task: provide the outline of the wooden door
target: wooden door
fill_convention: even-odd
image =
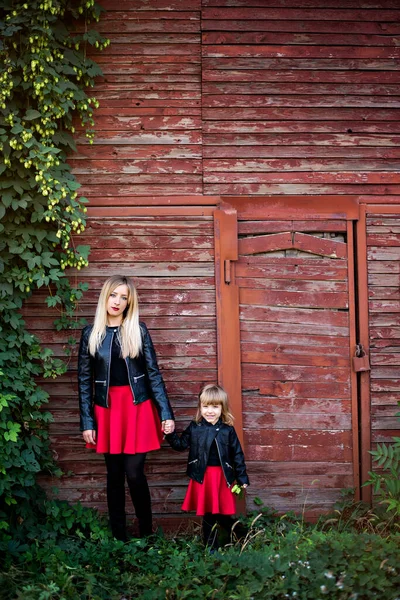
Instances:
[[[352,201],[342,203],[342,210],[325,206],[322,211],[316,203],[298,208],[288,200],[272,208],[266,200],[231,199],[217,211],[216,221],[219,324],[219,357],[221,382],[229,389],[238,427],[242,434],[251,480],[248,497],[248,509],[255,508],[251,500],[257,496],[267,505],[282,511],[305,511],[309,517],[326,510],[340,497],[340,489],[358,487],[358,446],[357,379],[351,368],[356,340],[353,259],[353,220],[358,213]]]

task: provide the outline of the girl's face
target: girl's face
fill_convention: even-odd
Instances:
[[[200,407],[200,412],[202,417],[208,422],[212,424],[216,424],[222,413],[222,404],[211,404],[205,405],[202,403]]]
[[[111,325],[121,324],[124,311],[128,305],[129,291],[127,285],[121,284],[112,291],[108,299],[107,304],[108,320]]]

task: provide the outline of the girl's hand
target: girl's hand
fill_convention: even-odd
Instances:
[[[96,443],[96,431],[94,430],[86,430],[82,433],[84,441],[88,444],[92,444],[95,445]]]
[[[168,420],[166,420],[161,423],[161,427],[164,434],[169,434],[174,432],[175,428],[175,424],[174,420],[170,419]]]

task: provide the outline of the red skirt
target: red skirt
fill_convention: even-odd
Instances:
[[[196,515],[202,516],[206,513],[232,515],[236,514],[235,498],[227,484],[221,467],[217,466],[207,466],[203,482],[201,484],[191,479],[186,494],[182,507],[183,511],[196,511]]]
[[[128,454],[143,453],[159,449],[163,438],[159,417],[153,402],[149,399],[140,404],[134,405],[131,387],[127,386],[110,386],[108,396],[108,409],[95,405],[94,412],[97,427],[96,445],[86,444],[87,448],[95,449],[97,453]]]

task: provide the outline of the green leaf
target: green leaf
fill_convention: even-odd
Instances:
[[[41,113],[39,111],[32,109],[28,109],[26,113],[23,118],[25,119],[23,120],[33,120],[38,118],[41,117]]]

